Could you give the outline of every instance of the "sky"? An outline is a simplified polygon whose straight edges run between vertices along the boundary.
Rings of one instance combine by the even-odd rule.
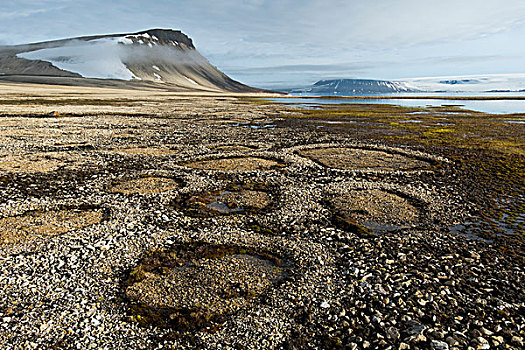
[[[521,0],[296,0],[195,0],[189,1],[167,0],[2,0],[0,4],[0,46],[96,34],[128,33],[155,28],[167,28],[181,30],[193,39],[197,49],[215,65],[232,77],[250,85],[267,88],[298,87],[310,84],[320,79],[347,78],[395,79],[431,76],[445,76],[479,74],[525,73],[525,1]]]

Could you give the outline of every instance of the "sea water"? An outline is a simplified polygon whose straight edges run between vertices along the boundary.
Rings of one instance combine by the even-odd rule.
[[[525,98],[525,93],[507,94],[491,94],[487,93],[478,95],[448,94],[432,94],[428,93],[423,95],[419,98],[413,99],[419,95],[411,92],[410,94],[372,95],[373,98],[354,99],[336,98],[330,95],[330,99],[318,98],[301,98],[300,95],[296,95],[291,98],[275,98],[270,100],[274,102],[290,104],[296,106],[306,108],[314,108],[321,105],[328,104],[357,103],[355,104],[387,104],[408,107],[440,107],[455,106],[462,109],[494,114],[506,114],[525,113],[525,100],[501,99],[507,97],[512,97],[517,96]],[[496,97],[499,99],[491,100],[475,100],[433,99],[432,96],[441,97]],[[396,97],[410,96],[410,99],[396,98]],[[383,99],[379,97],[389,97]]]

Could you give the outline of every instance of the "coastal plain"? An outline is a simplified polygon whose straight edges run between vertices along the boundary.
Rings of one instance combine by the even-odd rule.
[[[345,103],[339,105],[298,107],[290,103],[274,103],[270,94],[187,93],[1,83],[0,92],[0,349],[11,349],[520,349],[525,345],[524,227],[525,223],[525,114],[493,115],[450,107],[424,108]]]

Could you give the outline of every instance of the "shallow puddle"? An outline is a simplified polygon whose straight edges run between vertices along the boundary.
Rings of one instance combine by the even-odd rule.
[[[492,240],[483,238],[479,236],[476,232],[480,233],[479,232],[479,224],[472,222],[464,222],[459,224],[453,225],[449,227],[450,232],[453,234],[459,235],[467,239],[486,242],[491,244]]]
[[[257,123],[234,123],[236,124],[232,124],[232,126],[237,127],[241,127],[248,128],[256,130],[261,129],[275,129],[276,127],[277,126],[273,124]]]
[[[503,214],[501,220],[492,219],[490,222],[484,221],[468,221],[458,224],[453,225],[449,227],[450,232],[454,234],[460,235],[468,239],[479,240],[487,242],[492,242],[494,237],[503,236],[518,236],[523,234],[523,227],[525,223],[525,214],[520,214],[511,219],[508,214]],[[476,220],[476,218],[472,218],[472,220]]]
[[[270,206],[272,199],[264,185],[256,185],[249,188],[242,187],[233,188],[226,190],[197,193],[188,195],[175,202],[175,206],[183,210],[188,215],[196,217],[220,215],[226,215],[238,213],[258,212],[263,210]]]

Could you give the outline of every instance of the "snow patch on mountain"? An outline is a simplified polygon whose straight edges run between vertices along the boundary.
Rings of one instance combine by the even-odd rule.
[[[525,74],[492,74],[488,75],[469,75],[459,76],[437,77],[428,77],[405,79],[399,81],[414,89],[431,92],[490,92],[495,91],[510,92],[525,91]]]
[[[119,38],[117,41],[122,44],[128,45],[132,45],[133,44],[133,40],[129,39],[131,38],[125,37],[121,37],[123,38]]]
[[[404,82],[398,82],[363,79],[335,79],[333,80],[321,80],[317,82],[312,86],[307,88],[294,89],[289,92],[298,93],[326,94],[335,95],[371,94],[382,93],[394,93],[418,91],[411,88]]]
[[[197,82],[196,82],[193,80],[185,76],[184,77],[185,79],[191,83],[195,85],[198,85]]]
[[[32,60],[39,60],[48,62],[60,69],[76,73],[86,78],[131,80],[137,78],[126,66],[122,61],[122,46],[129,44],[126,37],[119,37],[115,38],[106,38],[87,41],[77,40],[73,41],[67,45],[59,47],[49,48],[34,51],[19,53],[16,57]]]

